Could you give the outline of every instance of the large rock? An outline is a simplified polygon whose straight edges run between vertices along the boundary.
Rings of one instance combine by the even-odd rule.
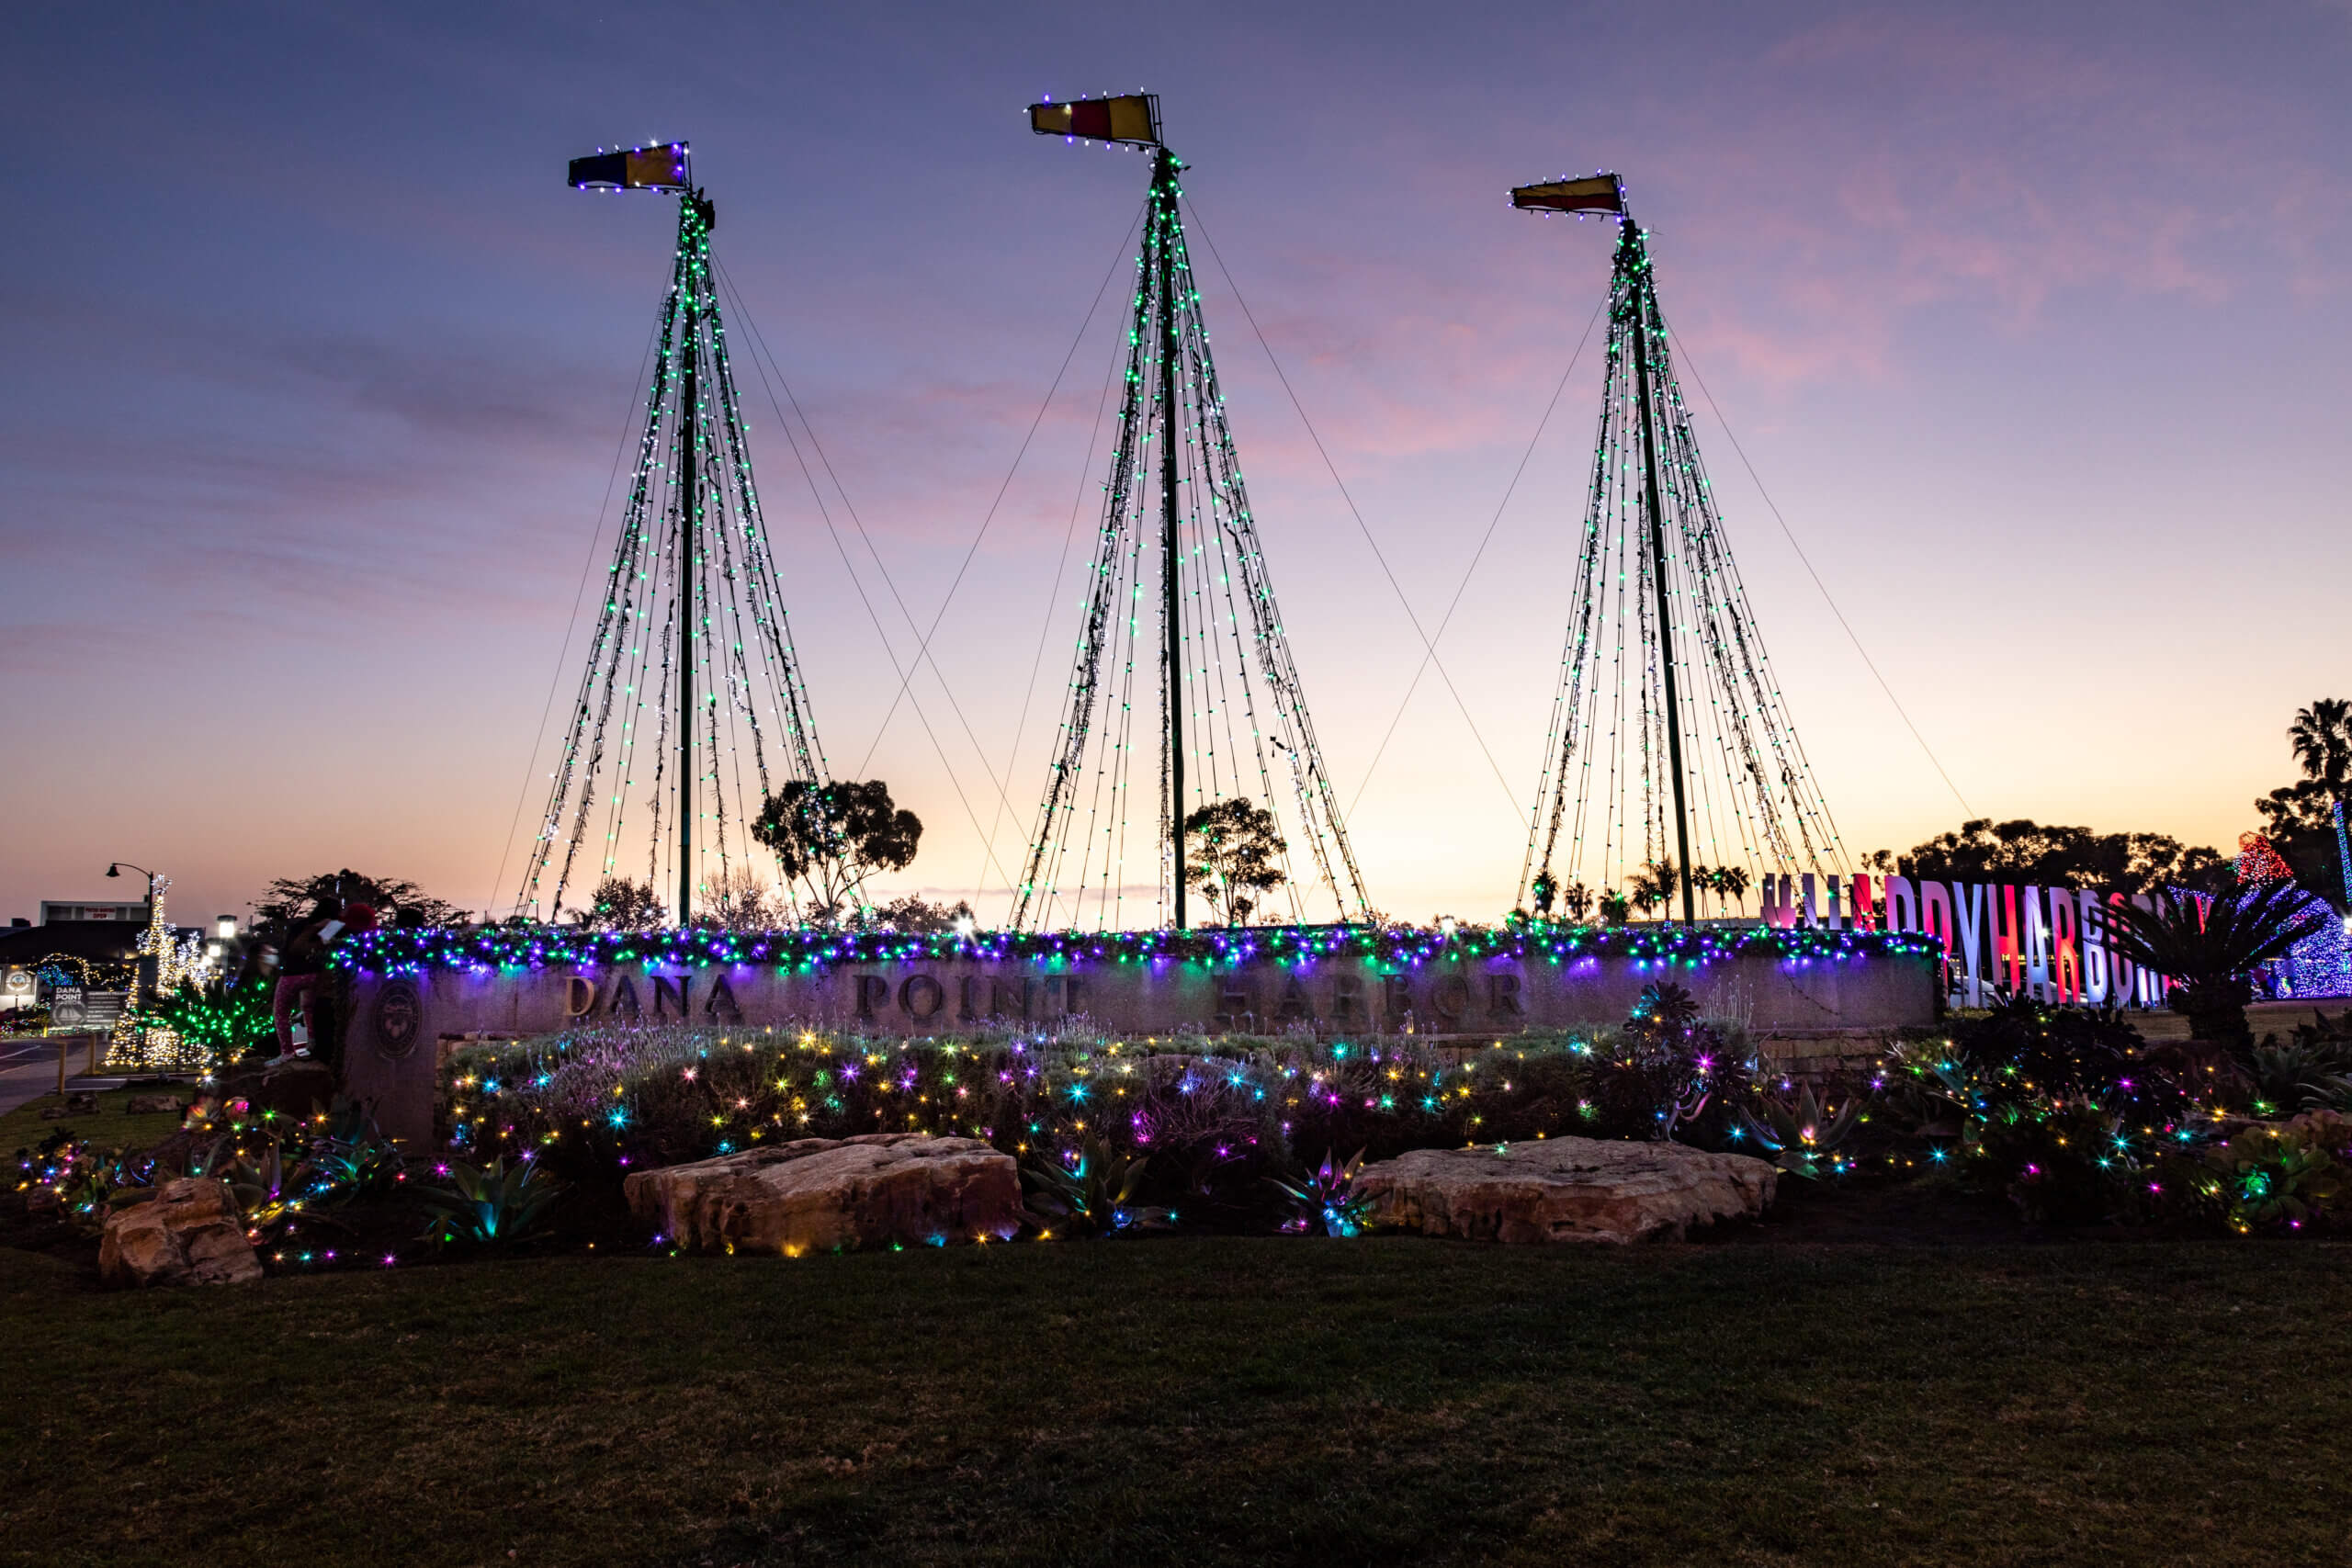
[[[762,1250],[795,1256],[812,1250],[1010,1237],[1019,1230],[1022,1195],[1015,1161],[977,1139],[898,1134],[792,1141],[695,1163],[634,1173],[624,1183],[628,1205],[639,1219],[686,1248],[696,1250]]]
[[[1572,1241],[1626,1242],[1664,1237],[1680,1240],[1691,1224],[1758,1216],[1772,1200],[1778,1172],[1769,1163],[1745,1156],[1702,1152],[1671,1143],[1638,1143],[1566,1137],[1509,1145],[1415,1152],[1363,1168],[1355,1187],[1372,1201],[1374,1225],[1420,1231],[1425,1235],[1518,1243]]]
[[[101,1275],[108,1284],[119,1286],[236,1283],[260,1280],[262,1270],[223,1181],[209,1178],[185,1178],[165,1182],[153,1198],[112,1213],[106,1224],[99,1258]]]

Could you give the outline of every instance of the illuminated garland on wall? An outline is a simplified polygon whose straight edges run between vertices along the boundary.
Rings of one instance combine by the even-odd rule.
[[[1530,922],[1446,931],[1396,926],[1313,926],[1090,932],[847,932],[811,928],[754,932],[707,928],[613,933],[549,925],[376,931],[337,945],[333,963],[354,973],[505,972],[632,964],[684,968],[752,965],[805,973],[842,964],[949,961],[1029,962],[1044,967],[1099,964],[1196,964],[1214,969],[1261,961],[1294,964],[1348,958],[1406,968],[1438,961],[1604,959],[1695,970],[1720,960],[1761,956],[1800,964],[1936,955],[1935,940],[1914,933],[1809,929],[1717,928],[1674,925],[1602,927]]]

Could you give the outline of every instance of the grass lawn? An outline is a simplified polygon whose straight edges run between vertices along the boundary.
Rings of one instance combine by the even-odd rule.
[[[1708,1246],[1616,1251],[1239,1238],[1016,1247],[786,1259],[553,1259],[274,1280],[245,1290],[96,1295],[55,1258],[0,1251],[0,1443],[15,1472],[0,1493],[0,1562],[28,1563],[2342,1563],[2352,1550],[2352,1250],[2325,1245]]]
[[[126,1115],[126,1105],[131,1097],[175,1094],[184,1100],[193,1096],[193,1087],[184,1082],[168,1086],[153,1084],[96,1091],[98,1111],[45,1121],[41,1112],[61,1103],[57,1096],[50,1093],[0,1116],[0,1155],[7,1155],[21,1147],[33,1147],[61,1129],[89,1137],[103,1147],[147,1148],[180,1129],[181,1118],[176,1113]],[[78,1068],[81,1059],[76,1055],[73,1065]]]

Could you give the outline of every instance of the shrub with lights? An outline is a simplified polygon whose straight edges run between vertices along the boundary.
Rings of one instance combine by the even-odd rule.
[[[2323,1109],[2309,1128],[2268,1123],[2248,1077],[2192,1051],[2147,1044],[2119,1013],[2045,1006],[2022,997],[1937,1032],[1899,1041],[1867,1072],[1821,1080],[1760,1077],[1745,1038],[1698,1017],[1689,992],[1669,981],[1653,984],[1623,1027],[1456,1048],[1411,1037],[1120,1040],[1068,1022],[1060,1031],[929,1039],[866,1038],[815,1032],[608,1025],[458,1052],[445,1084],[454,1145],[470,1160],[532,1157],[580,1182],[609,1188],[624,1172],[732,1153],[769,1141],[896,1131],[978,1137],[1016,1156],[1052,1191],[1116,1174],[1118,1207],[1168,1213],[1178,1228],[1345,1231],[1320,1218],[1331,1173],[1408,1150],[1558,1137],[1664,1138],[1760,1156],[1796,1178],[1878,1183],[1928,1178],[2050,1224],[2154,1221],[2296,1230],[2324,1224],[2352,1191],[2352,1156]],[[2336,1081],[2297,1069],[2309,1095]]]
[[[440,1159],[417,1171],[361,1109],[345,1101],[309,1118],[290,1117],[237,1098],[204,1097],[189,1108],[179,1131],[151,1148],[125,1150],[61,1128],[35,1148],[17,1149],[16,1195],[28,1222],[50,1218],[95,1239],[113,1213],[153,1199],[166,1181],[184,1176],[220,1179],[264,1268],[274,1272],[390,1266],[449,1243],[507,1246],[543,1232],[548,1202],[560,1191],[560,1182],[539,1179],[527,1160],[513,1174],[502,1167],[477,1172],[460,1160]]]
[[[276,1035],[271,1000],[264,986],[252,983],[238,985],[218,975],[203,978],[183,977],[175,988],[146,1009],[146,1021],[152,1028],[167,1031],[209,1070],[216,1070],[250,1053],[267,1053],[275,1050]]]
[[[1744,1043],[1691,1014],[1687,993],[1668,985],[1679,1004],[1623,1029],[1497,1042],[1484,1049],[1440,1048],[1413,1036],[1114,1039],[1072,1021],[1055,1032],[997,1032],[956,1039],[865,1038],[809,1031],[599,1025],[535,1041],[466,1048],[451,1057],[445,1085],[452,1144],[472,1160],[529,1156],[581,1182],[609,1186],[625,1172],[727,1154],[772,1141],[893,1132],[978,1137],[1055,1179],[1113,1161],[1148,1165],[1133,1202],[1170,1210],[1184,1227],[1271,1231],[1291,1217],[1282,1184],[1296,1190],[1321,1164],[1385,1157],[1414,1148],[1580,1135],[1668,1137],[1727,1147],[1737,1103],[1752,1094]]]
[[[2048,1007],[2027,997],[2009,997],[1984,1015],[1956,1021],[1938,1034],[1897,1043],[1872,1077],[1858,1168],[1877,1175],[1938,1174],[1967,1191],[2003,1201],[2027,1220],[2057,1224],[2162,1222],[2251,1233],[2267,1228],[2296,1233],[2352,1213],[2352,1136],[2338,1135],[2352,1125],[2352,1081],[2325,1069],[2346,1047],[2342,1025],[2316,1020],[2290,1042],[2238,1050],[2199,1043],[2146,1043],[2119,1011]],[[2267,1086],[2257,1070],[2267,1056],[2276,1072]]]
[[[1563,1135],[1673,1140],[1771,1159],[1803,1191],[1924,1181],[2047,1224],[2125,1223],[2250,1235],[2325,1232],[2352,1213],[2352,1015],[2242,1049],[2144,1042],[2120,1013],[2045,1006],[2025,997],[1898,1040],[1858,1069],[1765,1077],[1741,1032],[1699,1017],[1689,991],[1660,979],[1622,1027],[1459,1045],[1412,1036],[1115,1039],[1075,1018],[1052,1028],[915,1040],[786,1030],[598,1023],[549,1037],[463,1047],[445,1066],[447,1151],[418,1164],[351,1110],[294,1121],[238,1102],[200,1101],[181,1134],[143,1156],[101,1150],[62,1134],[19,1156],[19,1195],[87,1233],[170,1174],[212,1174],[226,1180],[266,1264],[288,1269],[394,1260],[400,1247],[357,1247],[350,1218],[398,1213],[401,1241],[484,1251],[535,1239],[563,1192],[612,1215],[624,1174],[795,1139],[882,1132],[975,1136],[1015,1156],[1040,1227],[1070,1236],[1180,1230],[1351,1236],[1370,1222],[1354,1183],[1363,1164],[1414,1148],[1529,1142]]]

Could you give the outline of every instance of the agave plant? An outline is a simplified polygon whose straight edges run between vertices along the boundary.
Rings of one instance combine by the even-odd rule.
[[[1360,1235],[1367,1224],[1372,1201],[1354,1188],[1365,1160],[1362,1150],[1351,1159],[1340,1163],[1328,1152],[1317,1169],[1296,1185],[1272,1177],[1267,1179],[1289,1198],[1295,1212],[1285,1229],[1345,1238]]]
[[[1643,989],[1627,1021],[1626,1027],[1659,1037],[1686,1035],[1699,1021],[1700,1010],[1695,998],[1687,987],[1668,980],[1651,983]]]
[[[1726,1104],[1744,1090],[1752,1064],[1732,1049],[1717,1031],[1700,1021],[1698,1003],[1687,988],[1668,981],[1645,987],[1599,1071],[1603,1100],[1624,1111],[1639,1104],[1649,1137],[1671,1141],[1684,1126],[1696,1123],[1718,1094]]]
[[[1115,1155],[1103,1143],[1091,1137],[1072,1163],[1034,1162],[1023,1168],[1023,1177],[1032,1194],[1032,1213],[1045,1235],[1061,1234],[1080,1237],[1106,1235],[1133,1228],[1153,1228],[1173,1220],[1173,1214],[1166,1209],[1136,1203],[1149,1157]]]
[[[383,1135],[363,1107],[345,1101],[336,1104],[325,1132],[311,1142],[304,1165],[308,1181],[306,1201],[345,1201],[385,1197],[406,1179],[405,1164],[396,1144]]]
[[[1810,1083],[1806,1083],[1792,1101],[1770,1095],[1761,1097],[1761,1118],[1742,1106],[1736,1112],[1742,1128],[1768,1151],[1780,1170],[1814,1179],[1840,1167],[1835,1151],[1850,1138],[1860,1118],[1861,1100],[1857,1097],[1834,1109],[1823,1107]]]
[[[300,1207],[300,1196],[288,1190],[289,1157],[283,1139],[274,1128],[249,1128],[243,1131],[254,1141],[250,1148],[241,1145],[238,1129],[232,1129],[209,1142],[189,1163],[189,1174],[212,1176],[227,1185],[232,1202],[252,1233],[274,1224]]]
[[[2213,897],[2200,918],[2197,900],[2184,899],[2148,910],[2120,904],[2110,940],[2115,950],[2134,964],[2168,977],[2181,987],[2177,1009],[2188,1016],[2194,1036],[2243,1051],[2253,1043],[2245,1009],[2252,995],[2250,976],[2260,964],[2278,957],[2324,927],[2329,918],[2323,904],[2291,883],[2281,881],[2237,889]]]
[[[1974,1147],[1978,1132],[2005,1091],[2002,1086],[1945,1043],[1900,1043],[1889,1051],[1885,1097],[1899,1123],[1907,1120],[1913,1135],[1933,1142],[1949,1141],[1964,1152]]]
[[[2267,1041],[2249,1051],[2245,1067],[2255,1097],[2254,1111],[2262,1115],[2283,1115],[2315,1110],[2328,1110],[2352,1104],[2352,1078],[2345,1075],[2346,1063],[2339,1050],[2313,1046],[2299,1040],[2281,1044]]]
[[[423,1187],[418,1194],[433,1214],[421,1238],[437,1243],[453,1240],[481,1244],[506,1244],[524,1239],[564,1190],[564,1183],[545,1172],[536,1161],[524,1160],[510,1168],[502,1156],[485,1168],[452,1164],[449,1188]]]

